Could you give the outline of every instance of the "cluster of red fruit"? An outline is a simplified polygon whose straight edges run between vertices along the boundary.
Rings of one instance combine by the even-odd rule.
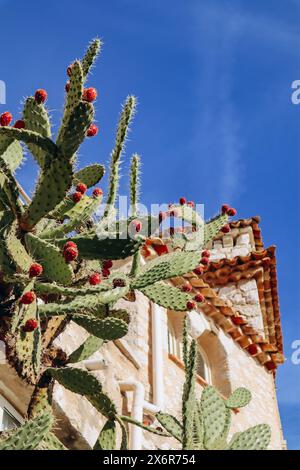
[[[195,207],[195,205],[193,201],[187,201],[185,197],[181,197],[179,200],[180,205],[186,205],[193,208]]]
[[[24,305],[29,305],[33,303],[36,299],[36,294],[32,291],[26,291],[22,296],[20,300],[20,303]],[[40,264],[36,263],[35,263],[30,266],[29,271],[29,277],[31,278],[39,276],[43,273],[43,268]],[[27,320],[23,328],[24,332],[31,332],[35,330],[38,326],[38,323],[36,319],[32,318]]]
[[[0,115],[0,126],[8,126],[11,124],[13,117],[10,112],[5,112]],[[39,104],[44,103],[47,99],[47,93],[46,91],[42,89],[38,89],[35,93],[35,101]],[[25,128],[25,122],[22,120],[18,120],[14,123],[13,127],[18,129],[22,129]]]
[[[78,203],[87,190],[87,186],[83,183],[79,183],[76,187],[76,192],[73,193],[72,198],[75,203]],[[103,192],[102,189],[98,188],[95,188],[92,193],[94,198],[98,198],[98,197],[102,196]]]
[[[96,99],[98,94],[96,89],[92,87],[84,88],[82,98],[83,100],[91,103],[95,101]],[[92,137],[98,134],[99,129],[98,128],[95,124],[91,124],[87,131],[87,135],[88,137]],[[72,69],[73,65],[70,65],[67,69],[67,74],[70,78],[72,74]],[[66,84],[65,89],[67,93],[69,92],[70,88],[70,82],[69,80]]]
[[[221,208],[222,214],[226,214],[230,216],[235,216],[237,212],[236,209],[231,207],[227,204],[223,204]],[[226,225],[222,227],[221,231],[224,233],[229,233],[230,231],[230,226],[231,225],[227,224]]]

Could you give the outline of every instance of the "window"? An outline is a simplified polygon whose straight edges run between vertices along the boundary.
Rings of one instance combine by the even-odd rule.
[[[22,417],[10,404],[4,397],[0,396],[0,431],[6,431],[14,428],[19,426],[22,422],[23,421]]]
[[[174,316],[173,312],[168,312],[168,353],[183,362],[183,350],[182,337],[183,319],[177,312]],[[203,378],[207,383],[212,383],[211,370],[208,358],[205,352],[199,343],[199,339],[198,338],[197,365],[197,374]]]
[[[196,371],[198,375],[202,377],[206,382],[211,384],[211,376],[209,362],[206,354],[199,344],[198,343],[197,360],[197,367]]]

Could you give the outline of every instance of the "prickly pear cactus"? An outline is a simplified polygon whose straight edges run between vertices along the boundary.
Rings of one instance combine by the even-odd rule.
[[[82,60],[77,60],[67,68],[69,79],[66,85],[66,96],[60,127],[55,137],[46,103],[48,93],[41,89],[25,99],[22,115],[12,126],[10,114],[6,113],[6,126],[0,126],[0,320],[1,337],[10,345],[8,359],[22,378],[35,387],[29,409],[30,420],[22,428],[0,442],[1,448],[24,449],[64,449],[52,432],[51,404],[52,388],[55,380],[75,393],[85,396],[108,420],[99,437],[96,448],[106,449],[115,447],[116,424],[122,435],[121,449],[127,447],[127,435],[123,417],[119,417],[116,409],[96,378],[77,367],[66,367],[85,360],[105,343],[121,338],[127,333],[130,320],[128,312],[116,309],[113,305],[121,298],[134,298],[133,291],[140,290],[154,302],[168,308],[183,311],[196,307],[192,295],[168,284],[169,279],[199,268],[202,260],[201,252],[203,245],[211,240],[228,221],[226,210],[206,224],[190,204],[171,205],[169,211],[156,217],[139,216],[138,209],[140,181],[140,157],[135,153],[131,160],[130,193],[131,213],[127,220],[115,219],[121,162],[129,127],[136,111],[136,97],[128,96],[123,105],[118,124],[114,149],[111,154],[108,192],[105,197],[101,188],[95,186],[100,182],[105,170],[103,164],[95,163],[78,170],[77,155],[84,140],[97,135],[98,129],[94,122],[95,116],[94,102],[98,92],[93,88],[85,88],[89,73],[101,49],[101,42],[97,38],[89,46]],[[154,239],[160,238],[162,221],[173,217],[176,210],[176,217],[190,224],[195,238],[185,240],[186,251],[165,254],[142,266],[142,257]],[[51,348],[55,337],[73,320],[90,334],[89,339],[68,357],[60,354],[59,361]],[[16,179],[15,173],[22,163],[26,150],[40,167],[37,182],[30,199]],[[132,269],[125,275],[115,270],[111,272],[114,260],[132,257]],[[168,431],[179,439],[181,427],[173,418],[161,415],[160,419]],[[225,405],[228,409],[245,400],[245,396],[235,396]],[[193,401],[193,395],[187,386],[187,414]],[[172,246],[173,233],[169,235],[167,243]],[[104,211],[99,211],[104,196]],[[233,445],[240,446],[241,438]],[[190,373],[190,386],[194,383]],[[48,414],[41,413],[47,408]]]
[[[156,414],[156,418],[167,433],[181,443],[183,449],[194,450],[267,450],[271,437],[270,425],[260,424],[252,427],[243,432],[237,432],[228,443],[228,436],[230,429],[232,409],[239,408],[247,405],[251,399],[251,392],[244,388],[237,388],[226,401],[213,386],[208,386],[202,391],[201,400],[197,399],[195,391],[195,384],[196,344],[194,340],[188,345],[188,323],[186,317],[184,328],[184,357],[186,377],[182,399],[182,424],[170,414],[160,412]],[[155,433],[157,432],[155,428],[148,427],[148,431]],[[135,425],[145,428],[141,423],[135,422]]]

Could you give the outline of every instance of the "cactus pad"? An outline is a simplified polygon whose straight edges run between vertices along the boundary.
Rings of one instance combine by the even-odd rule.
[[[114,419],[117,413],[115,406],[108,396],[102,391],[102,385],[95,377],[84,370],[75,368],[67,367],[68,368],[50,369],[46,371],[63,386],[73,392],[86,397],[97,410],[109,419]]]
[[[271,430],[269,425],[265,424],[261,424],[252,427],[243,432],[238,433],[234,435],[229,445],[229,450],[266,450],[270,442],[271,436]]]
[[[226,407],[233,409],[240,408],[245,406],[248,405],[251,400],[252,396],[250,391],[247,389],[242,387],[237,389],[236,389],[225,402]]]
[[[197,252],[191,252],[187,253],[183,252],[176,252],[161,256],[149,262],[140,270],[139,274],[132,284],[132,287],[138,289],[142,288],[161,280],[179,276],[193,270],[193,269],[199,265],[201,257],[201,253]]]
[[[70,264],[66,264],[65,260],[63,256],[57,248],[49,243],[31,234],[26,234],[26,245],[29,251],[35,258],[39,262],[40,262],[44,269],[44,276],[50,279],[63,285],[67,285],[71,283],[73,278],[73,272],[72,268]]]
[[[157,282],[154,284],[140,289],[143,294],[147,296],[150,300],[159,305],[166,308],[178,311],[186,311],[187,307],[187,301],[191,300],[191,296],[185,293],[174,287],[163,282]]]
[[[96,450],[114,450],[116,447],[116,424],[114,420],[108,420],[103,427],[95,444],[93,449]]]
[[[53,419],[52,415],[48,413],[44,413],[39,415],[33,419],[27,422],[19,428],[12,432],[12,433],[7,439],[1,440],[0,438],[0,450],[35,450],[50,430],[53,424]]]
[[[103,340],[101,338],[91,335],[85,340],[83,344],[82,344],[69,356],[68,361],[70,363],[75,363],[80,362],[87,359],[93,354],[99,350],[103,344]]]

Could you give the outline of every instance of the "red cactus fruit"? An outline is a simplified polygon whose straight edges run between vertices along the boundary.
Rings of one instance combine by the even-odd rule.
[[[35,100],[38,104],[45,103],[47,99],[47,92],[43,89],[37,89],[34,96],[35,98]]]
[[[38,326],[38,322],[33,318],[26,320],[24,327],[23,328],[25,332],[33,332]]]
[[[36,277],[42,274],[43,270],[43,268],[40,264],[36,263],[34,264],[32,264],[29,269],[29,276],[32,277]]]
[[[86,135],[89,137],[92,137],[98,134],[98,128],[95,124],[91,124],[87,131]]]
[[[77,191],[74,194],[73,192],[72,198],[75,203],[78,203],[81,199],[83,194],[81,192]]]
[[[201,294],[198,294],[194,296],[194,300],[198,303],[203,303],[205,301],[205,297]]]
[[[209,259],[208,257],[202,257],[201,259],[201,263],[204,265],[208,265],[210,260]]]
[[[81,193],[83,194],[87,191],[87,187],[86,184],[82,183],[78,183],[76,187],[76,191]]]
[[[188,201],[187,204],[188,206],[194,208],[195,206],[195,205],[194,201]]]
[[[204,250],[203,252],[202,250],[201,256],[204,257],[210,258],[211,253],[210,252],[209,250]]]
[[[133,220],[131,223],[132,226],[137,233],[141,231],[142,227],[142,223],[138,220]]]
[[[97,90],[95,88],[91,87],[83,90],[83,100],[88,102],[92,102],[96,100],[97,96]]]
[[[67,74],[70,78],[71,77],[72,73],[73,64],[70,64],[67,68]]]
[[[110,270],[108,269],[103,268],[102,271],[102,276],[106,278],[110,276]]]
[[[65,84],[65,89],[66,93],[68,93],[70,89],[70,81],[67,81],[66,86]]]
[[[231,316],[231,318],[232,322],[236,325],[241,325],[245,323],[244,319],[242,317],[238,316]]]
[[[192,310],[196,308],[196,305],[194,301],[188,301],[186,305],[187,310]]]
[[[69,247],[75,248],[78,252],[78,249],[76,243],[72,241],[68,241],[64,246],[64,252],[67,248],[71,248]]]
[[[264,365],[269,371],[275,370],[276,368],[276,364],[271,360],[269,362],[268,360],[265,364],[264,362]]]
[[[101,277],[99,273],[93,273],[89,278],[89,283],[92,285],[98,285],[101,281]]]
[[[221,210],[223,214],[227,213],[230,208],[231,207],[227,204],[223,204],[221,208]]]
[[[101,188],[96,188],[92,191],[94,192],[92,193],[94,197],[99,197],[103,195],[103,192]]]
[[[256,355],[258,351],[258,349],[257,345],[253,343],[254,344],[250,344],[247,349],[249,353],[249,354],[254,355]]]
[[[185,283],[187,284],[183,284],[181,287],[181,290],[184,292],[190,292],[192,291],[192,287],[189,283]]]
[[[76,260],[78,256],[78,252],[77,248],[71,246],[69,247],[64,249],[64,250],[63,254],[66,262],[70,262]]]
[[[0,115],[0,125],[3,126],[7,126],[11,123],[12,119],[12,117],[11,113],[7,112],[5,112]]]
[[[28,291],[23,294],[20,300],[21,303],[25,305],[28,305],[34,302],[36,298],[36,296],[34,292],[32,291]]]
[[[221,232],[225,233],[225,234],[230,232],[230,228],[229,224],[227,224],[221,228]]]
[[[120,278],[117,278],[113,280],[113,286],[114,288],[119,287],[124,287],[126,285],[125,280]]]
[[[203,267],[201,266],[199,266],[197,267],[192,271],[197,275],[202,275],[203,273]]]
[[[164,254],[167,254],[168,252],[168,247],[165,245],[153,244],[152,246],[155,252],[160,256]]]
[[[103,269],[108,269],[112,268],[113,264],[114,263],[110,260],[105,260],[103,263]]]
[[[229,208],[227,212],[228,215],[231,216],[235,216],[237,212],[235,208]]]
[[[187,201],[186,202],[186,198],[182,197],[179,199],[180,206],[181,205],[185,205]]]
[[[14,124],[14,126],[13,127],[18,129],[22,129],[25,128],[25,122],[22,120],[17,120]]]

